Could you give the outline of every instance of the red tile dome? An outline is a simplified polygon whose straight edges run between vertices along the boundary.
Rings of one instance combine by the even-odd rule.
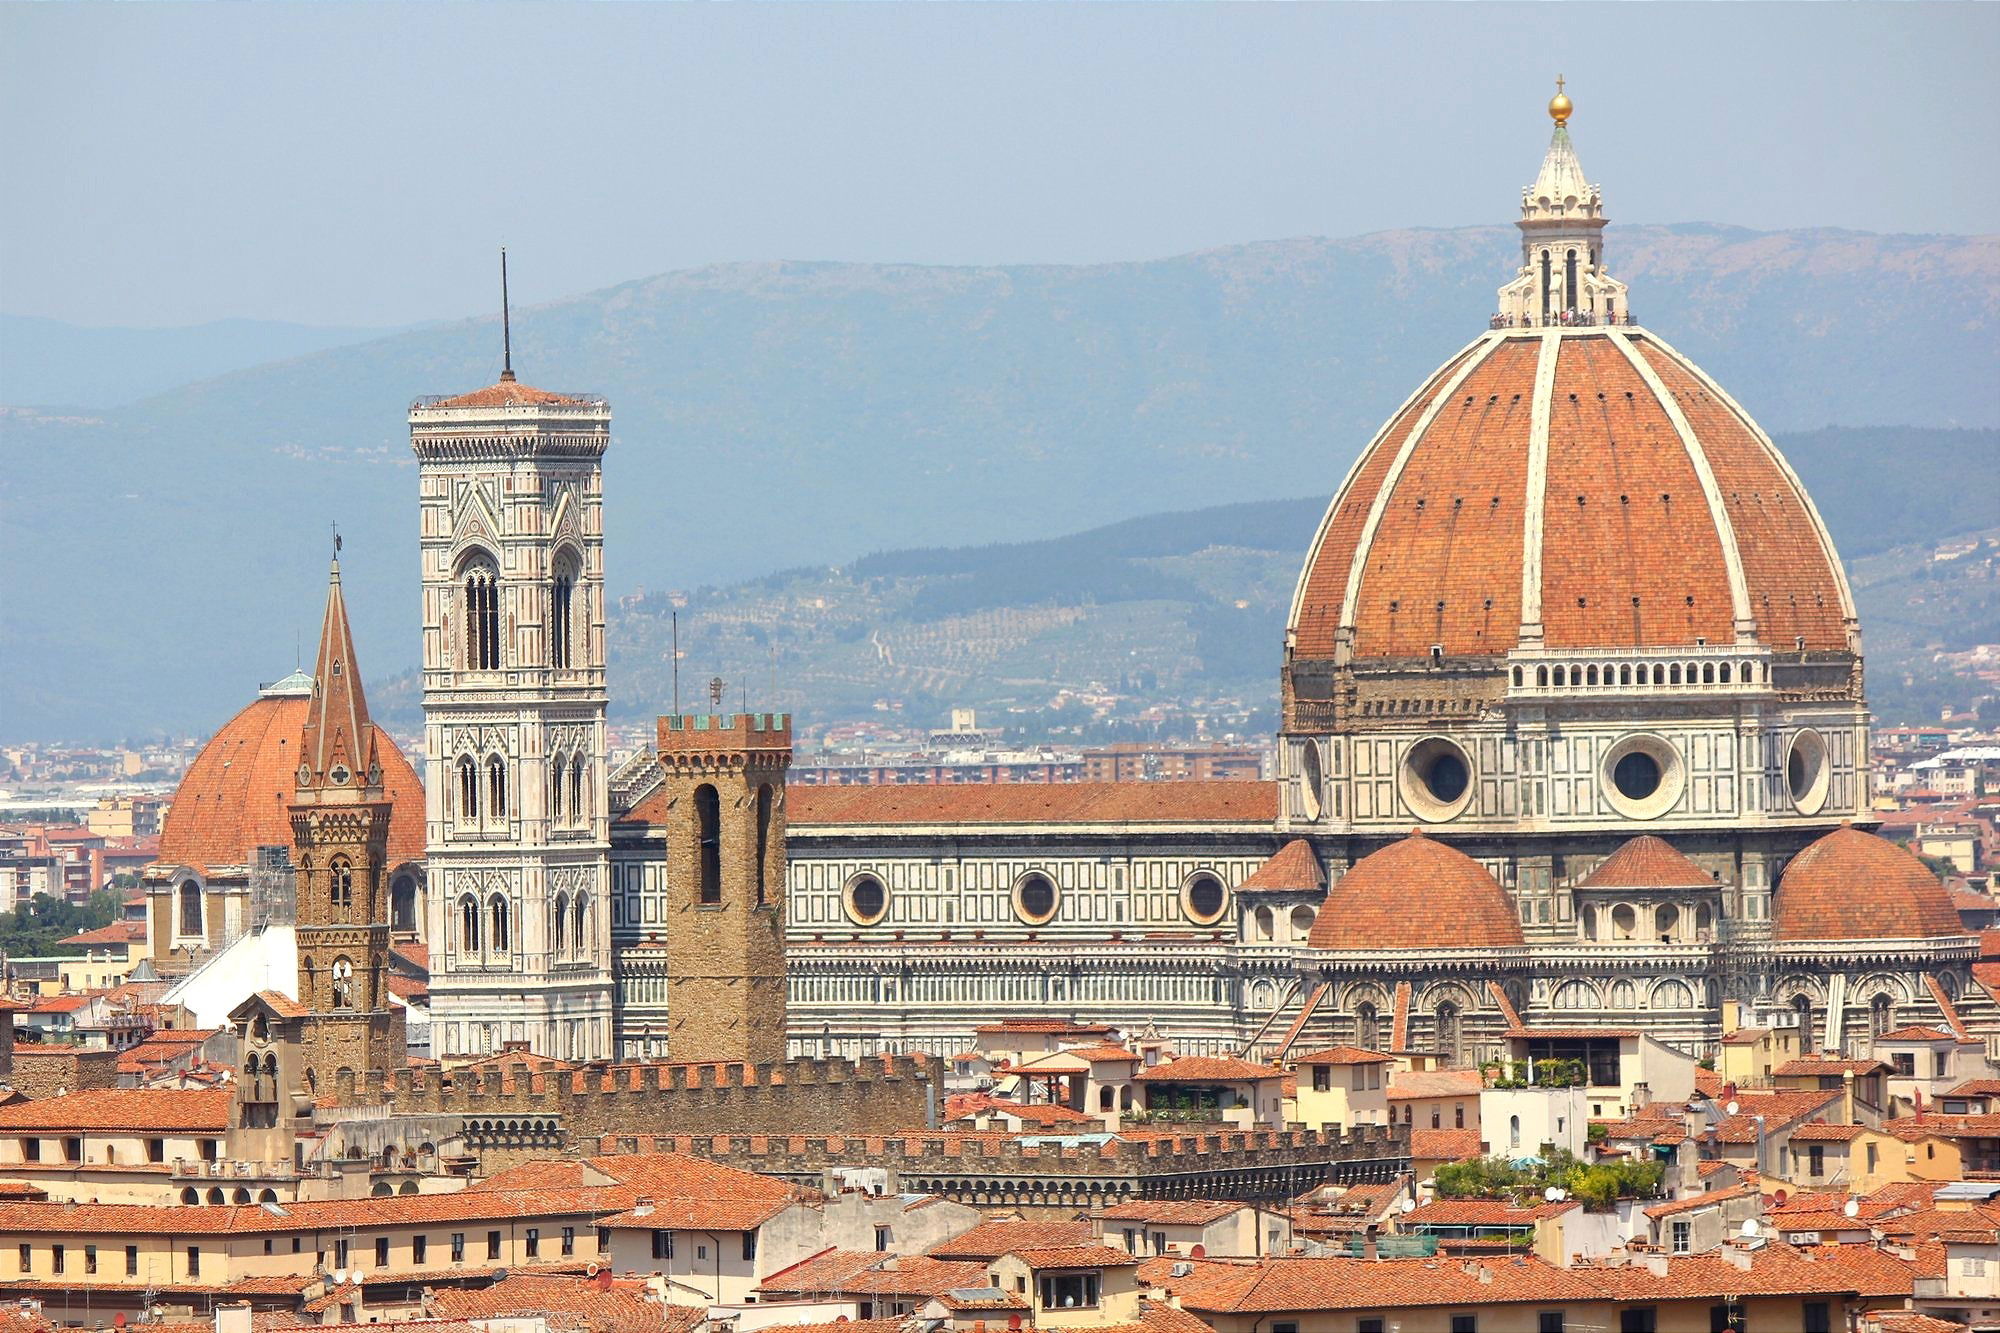
[[[1875,834],[1846,826],[1815,840],[1790,861],[1780,878],[1773,915],[1774,935],[1779,942],[1887,939],[1914,939],[1971,934],[1962,924],[1941,881],[1912,852]]]
[[[1333,884],[1319,910],[1308,940],[1313,947],[1341,951],[1510,947],[1524,943],[1511,898],[1482,866],[1461,852],[1418,831],[1361,859]]]
[[[1736,643],[1739,622],[1767,649],[1848,652],[1853,603],[1830,538],[1795,475],[1762,430],[1704,373],[1648,331],[1624,326],[1492,330],[1450,360],[1397,412],[1360,456],[1329,508],[1309,553],[1290,616],[1294,657],[1330,660],[1344,639],[1357,659],[1420,659],[1439,644],[1448,655],[1503,655],[1537,632],[1549,650],[1636,650]]]
[[[292,846],[293,838],[288,806],[295,800],[301,733],[312,699],[300,694],[261,697],[233,717],[201,750],[176,791],[161,832],[158,863],[202,868],[249,865],[258,846]],[[388,862],[391,866],[424,857],[424,795],[416,772],[381,727],[373,727],[385,796],[393,803],[388,838]]]

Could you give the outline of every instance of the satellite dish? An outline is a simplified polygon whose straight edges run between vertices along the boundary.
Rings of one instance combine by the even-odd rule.
[[[353,1270],[349,1276],[352,1283],[356,1285],[362,1284],[365,1280],[366,1275],[364,1270]]]
[[[1544,1197],[1545,1201],[1553,1203],[1559,1199],[1561,1195],[1561,1191],[1553,1185],[1544,1190]]]
[[[333,1281],[336,1286],[345,1284],[347,1273],[345,1269],[336,1269],[331,1274]]]
[[[1732,1100],[1726,1104],[1724,1109],[1727,1114],[1733,1116],[1739,1113],[1739,1102]]]
[[[1755,1218],[1745,1218],[1741,1228],[1741,1234],[1746,1239],[1755,1239],[1758,1234],[1758,1225]]]
[[[1788,1192],[1781,1188],[1774,1191],[1772,1198],[1774,1207],[1782,1208],[1785,1204],[1788,1198]]]
[[[1844,1215],[1849,1218],[1853,1218],[1857,1217],[1860,1210],[1858,1200],[1851,1198],[1845,1203],[1843,1209]]]
[[[1414,1212],[1418,1205],[1414,1198],[1404,1198],[1400,1206],[1402,1212],[1406,1214]]]

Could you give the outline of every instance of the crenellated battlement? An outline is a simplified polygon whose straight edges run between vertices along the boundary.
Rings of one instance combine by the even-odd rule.
[[[660,763],[670,771],[678,767],[713,765],[783,766],[790,762],[793,743],[791,717],[784,713],[745,713],[727,714],[667,714],[657,718],[657,750]]]
[[[942,1101],[943,1063],[918,1054],[766,1063],[625,1063],[536,1072],[524,1070],[467,1070],[449,1074],[430,1069],[369,1070],[358,1082],[345,1073],[336,1084],[338,1107],[328,1109],[328,1119],[362,1107],[383,1107],[391,1114],[460,1116],[470,1123],[556,1118],[571,1142],[617,1133],[828,1134],[842,1136],[922,1122]]]

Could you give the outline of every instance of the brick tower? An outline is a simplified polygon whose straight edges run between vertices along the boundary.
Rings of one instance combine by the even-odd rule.
[[[336,557],[333,567],[309,705],[300,735],[295,797],[290,809],[296,877],[297,1002],[308,1012],[300,1018],[300,1062],[309,1091],[329,1092],[343,1070],[359,1078],[365,1070],[398,1068],[405,1058],[402,1022],[391,1010],[385,984],[389,938],[386,865],[391,803],[385,795],[381,764],[357,666]]]
[[[669,1060],[774,1062],[785,1058],[787,1002],[783,929],[785,874],[785,775],[792,756],[791,720],[784,714],[671,715],[658,719],[658,756],[664,776],[660,790],[665,816]]]

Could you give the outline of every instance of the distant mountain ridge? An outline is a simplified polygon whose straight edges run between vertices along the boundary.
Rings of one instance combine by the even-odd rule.
[[[1233,497],[1328,495],[1369,435],[1422,378],[1481,330],[1518,247],[1511,227],[1267,242],[1148,262],[1074,267],[962,268],[816,263],[737,264],[664,275],[516,313],[516,366],[529,383],[606,393],[616,413],[607,470],[608,569],[614,593],[724,582],[849,551],[1030,539]],[[162,726],[206,730],[239,705],[257,676],[275,676],[323,568],[326,523],[339,520],[361,654],[374,674],[413,666],[418,648],[414,499],[404,409],[414,395],[488,384],[497,372],[497,319],[441,325],[222,375],[117,409],[1,416],[10,466],[0,478],[0,563],[18,589],[60,591],[63,616],[32,595],[0,602],[0,730],[9,735],[103,735]],[[1697,360],[1771,429],[1878,424],[1994,426],[2000,239],[1618,226],[1608,245],[1640,319]]]

